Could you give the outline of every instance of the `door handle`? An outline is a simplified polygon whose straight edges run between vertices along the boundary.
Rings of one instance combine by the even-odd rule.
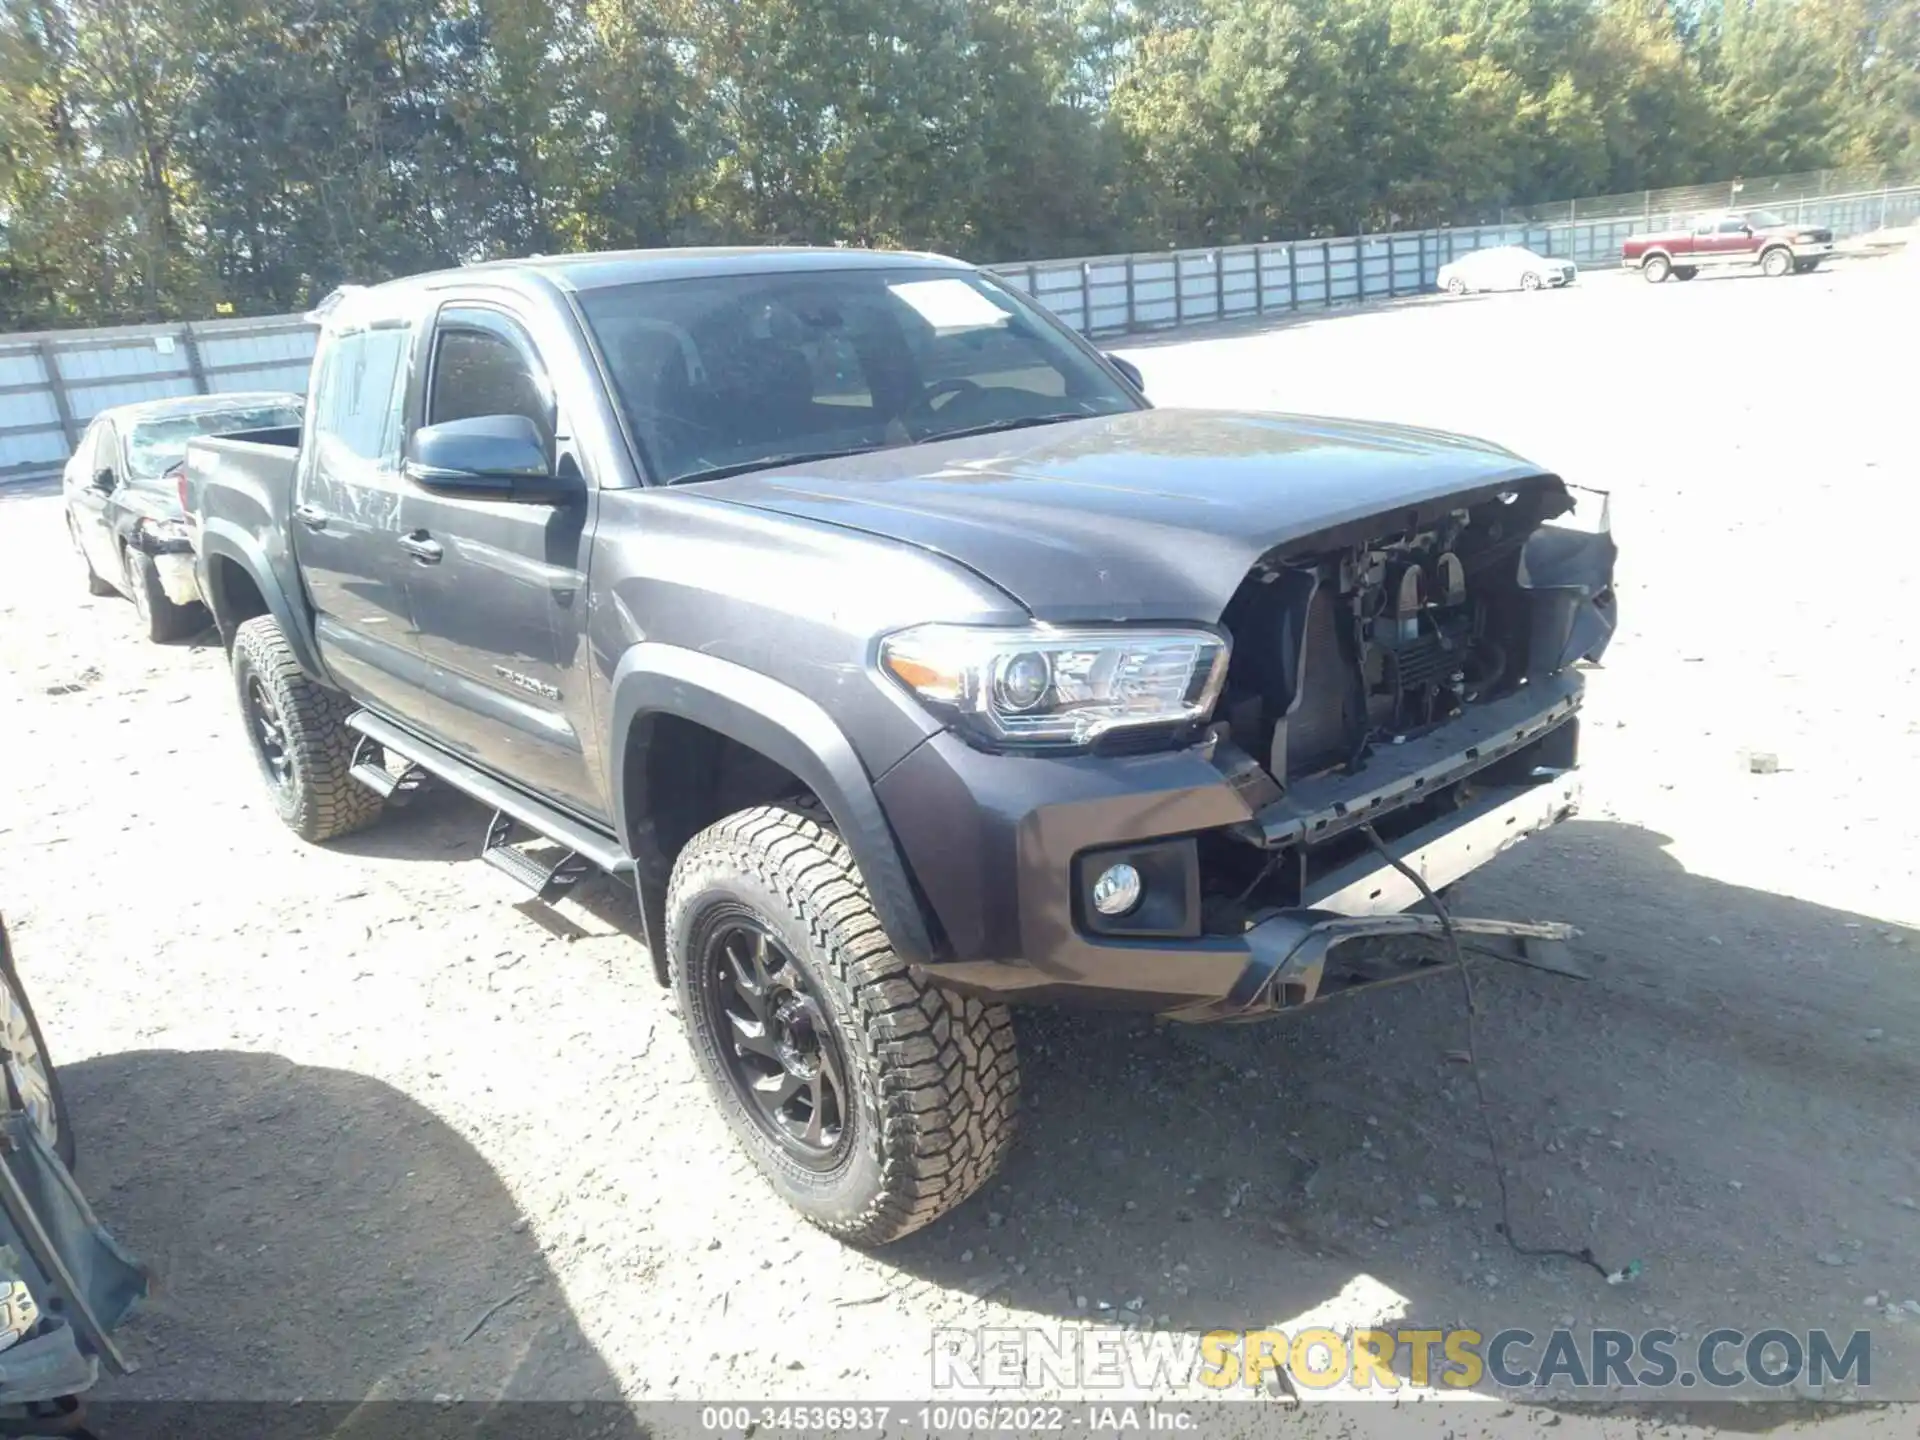
[[[311,504],[303,503],[295,507],[293,513],[295,518],[309,528],[316,531],[324,529],[330,518],[326,512]]]
[[[424,530],[418,530],[402,536],[398,543],[421,563],[430,564],[438,563],[443,555],[443,547]]]

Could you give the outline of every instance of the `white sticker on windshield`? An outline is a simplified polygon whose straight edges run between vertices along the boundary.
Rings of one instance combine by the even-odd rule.
[[[1003,325],[1011,318],[1008,313],[962,280],[951,278],[892,283],[889,290],[918,313],[937,330],[956,330]]]

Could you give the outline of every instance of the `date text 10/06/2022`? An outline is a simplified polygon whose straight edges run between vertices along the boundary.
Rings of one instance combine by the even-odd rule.
[[[718,1434],[745,1434],[761,1431],[784,1433],[935,1435],[956,1432],[1006,1434],[1091,1432],[1103,1435],[1133,1430],[1145,1433],[1185,1433],[1197,1429],[1198,1422],[1191,1406],[1150,1403],[1020,1403],[963,1402],[916,1405],[822,1404],[704,1406],[700,1414],[701,1429]]]

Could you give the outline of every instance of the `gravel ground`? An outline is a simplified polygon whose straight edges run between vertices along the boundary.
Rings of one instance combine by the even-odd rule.
[[[638,943],[632,902],[598,881],[555,910],[513,901],[506,880],[475,860],[485,815],[443,792],[334,847],[305,847],[272,816],[246,754],[218,643],[143,644],[127,602],[88,598],[48,489],[0,489],[0,899],[77,1117],[83,1181],[109,1225],[158,1271],[157,1295],[125,1333],[142,1371],[102,1389],[122,1398],[830,1398],[926,1396],[934,1326],[1069,1323],[1104,1311],[1185,1333],[1286,1323],[1307,1313],[1443,1325],[1873,1330],[1873,1394],[1920,1398],[1920,938],[1913,872],[1920,751],[1909,545],[1920,524],[1911,378],[1920,283],[1912,266],[1874,260],[1779,282],[1733,277],[1657,287],[1601,274],[1564,293],[1439,299],[1133,346],[1156,399],[1401,419],[1491,436],[1613,496],[1624,628],[1591,687],[1585,813],[1463,883],[1458,910],[1574,922],[1593,982],[1483,964],[1478,1041],[1521,1238],[1645,1267],[1619,1288],[1579,1265],[1518,1257],[1497,1234],[1498,1190],[1465,1065],[1461,991],[1445,973],[1258,1026],[1194,1031],[1096,1015],[1024,1014],[1024,1138],[991,1189],[930,1230],[872,1256],[833,1243],[778,1206],[723,1133]],[[1624,1414],[1576,1423],[1624,1433],[1642,1422]],[[1777,755],[1778,773],[1749,773],[1748,750]]]

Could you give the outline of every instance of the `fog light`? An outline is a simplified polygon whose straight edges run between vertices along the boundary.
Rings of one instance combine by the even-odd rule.
[[[1142,883],[1140,873],[1132,864],[1120,863],[1103,870],[1092,887],[1092,904],[1100,914],[1110,917],[1124,916],[1139,904],[1142,894]]]

